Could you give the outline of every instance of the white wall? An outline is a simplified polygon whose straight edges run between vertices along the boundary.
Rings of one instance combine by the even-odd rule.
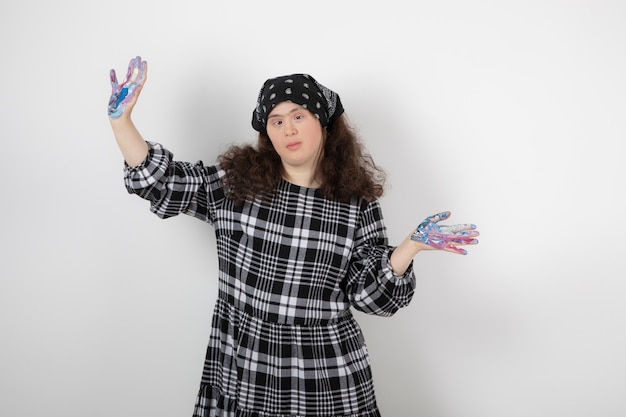
[[[149,79],[133,116],[145,137],[168,145],[179,159],[210,162],[228,143],[254,140],[249,122],[259,86],[267,77],[298,71],[308,72],[341,94],[344,104],[377,161],[388,170],[392,187],[382,201],[392,242],[398,242],[425,216],[447,208],[453,212],[451,222],[477,222],[482,242],[465,257],[433,252],[417,256],[418,289],[412,304],[391,320],[358,315],[370,346],[380,407],[385,417],[616,417],[626,415],[626,304],[624,144],[626,137],[626,3],[619,1],[387,1],[247,2],[160,1],[3,1],[0,7],[2,187],[0,286],[0,416],[190,416],[200,378],[216,286],[216,258],[211,227],[185,217],[162,221],[149,213],[147,203],[125,192],[122,181],[122,162],[105,115],[109,94],[108,70],[113,67],[123,76],[129,59],[138,53],[150,62]]]

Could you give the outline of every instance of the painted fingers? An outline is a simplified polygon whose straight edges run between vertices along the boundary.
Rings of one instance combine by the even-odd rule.
[[[473,245],[478,243],[476,237],[480,235],[474,224],[440,225],[437,223],[450,217],[450,212],[446,211],[428,217],[420,224],[412,235],[411,240],[425,244],[435,249],[466,255],[468,251],[458,246],[467,245]]]
[[[119,84],[116,73],[113,68],[110,72],[110,78],[112,91],[108,107],[108,115],[114,119],[119,118],[124,112],[129,104],[135,99],[140,88],[145,80],[147,67],[146,61],[142,61],[140,55],[130,60],[125,80],[122,84]]]

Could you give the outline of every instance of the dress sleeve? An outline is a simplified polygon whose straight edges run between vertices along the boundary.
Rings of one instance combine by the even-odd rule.
[[[125,164],[125,185],[129,193],[135,194],[151,202],[150,210],[162,219],[182,214],[187,214],[213,224],[216,209],[225,198],[221,180],[225,173],[216,166],[205,167],[201,161],[193,163],[174,161],[172,153],[157,143],[147,142],[149,146],[149,154],[139,166],[131,167]]]
[[[351,304],[357,309],[368,314],[383,316],[390,316],[409,304],[413,296],[416,284],[412,261],[406,272],[401,276],[395,276],[389,264],[389,259],[395,247],[389,246],[380,206],[378,202],[374,201],[362,208],[346,282],[346,292]]]

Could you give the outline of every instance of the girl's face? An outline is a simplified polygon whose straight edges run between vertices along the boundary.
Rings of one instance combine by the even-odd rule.
[[[323,139],[323,132],[321,124],[318,118],[302,106],[289,102],[281,102],[273,108],[268,117],[266,130],[274,148],[281,158],[284,168],[288,172],[292,169],[297,169],[301,172],[304,170],[313,176],[322,153]]]

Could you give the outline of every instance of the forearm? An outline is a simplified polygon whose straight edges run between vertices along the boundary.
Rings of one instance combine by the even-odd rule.
[[[128,165],[132,167],[139,165],[145,160],[148,154],[148,145],[139,132],[132,121],[129,115],[127,116],[124,115],[117,119],[109,118],[115,138],[125,160]]]
[[[424,245],[420,243],[411,240],[411,236],[409,235],[404,239],[402,243],[395,248],[390,259],[390,265],[395,275],[403,275],[407,270],[413,259],[420,251],[424,249]]]

